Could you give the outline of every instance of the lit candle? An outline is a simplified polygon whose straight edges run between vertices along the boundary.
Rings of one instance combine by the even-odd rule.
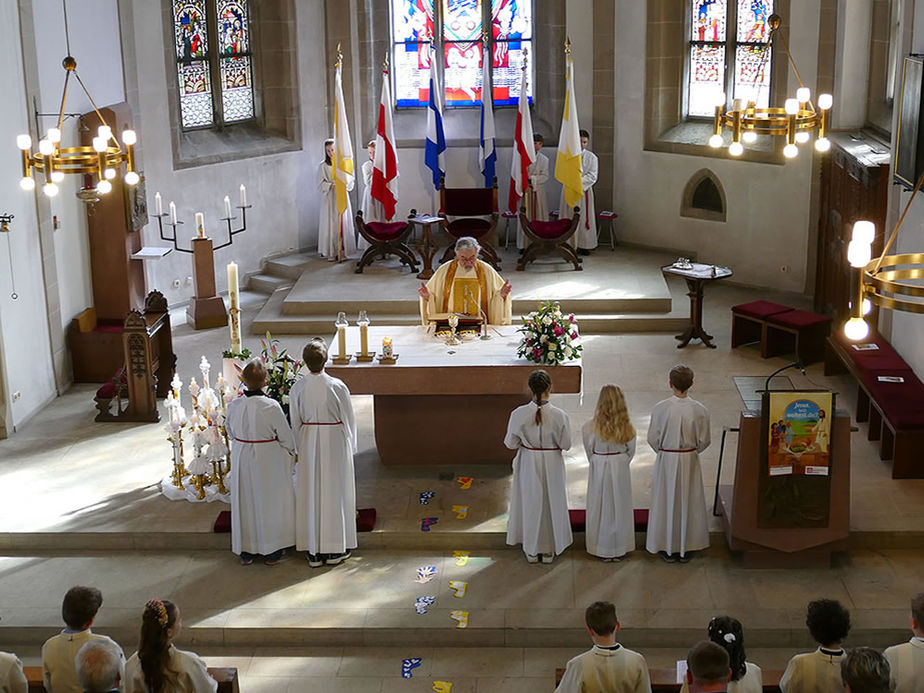
[[[388,337],[384,337],[382,344],[382,356],[385,358],[391,358],[393,354],[393,349],[392,338]]]
[[[195,222],[197,233],[198,238],[205,238],[204,223],[204,214],[198,211],[195,215]]]
[[[170,215],[170,222],[173,226],[177,224],[177,219],[176,208],[175,204],[172,200],[169,205]]]
[[[155,198],[155,210],[157,217],[163,214],[162,205],[162,198],[160,193],[156,191]]]
[[[239,315],[239,299],[238,266],[233,261],[227,265],[227,274],[229,297],[230,328],[231,350],[235,355],[241,353],[241,335]]]
[[[240,186],[240,207],[246,207],[247,203],[246,202],[246,189],[242,183]]]
[[[232,215],[231,212],[231,205],[230,201],[229,196],[224,197],[225,212],[226,218],[230,219]]]

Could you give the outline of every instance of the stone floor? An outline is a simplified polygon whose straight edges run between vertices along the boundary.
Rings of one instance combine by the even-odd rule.
[[[450,469],[382,468],[373,452],[371,398],[356,397],[360,436],[357,472],[359,506],[378,509],[376,532],[360,536],[360,551],[341,567],[312,570],[297,556],[276,567],[240,567],[228,549],[228,536],[210,533],[218,505],[170,502],[160,496],[156,483],[170,471],[170,452],[161,425],[93,424],[92,386],[73,386],[0,446],[0,649],[19,651],[27,663],[36,663],[41,642],[58,628],[60,596],[74,583],[99,585],[106,599],[96,625],[133,652],[141,606],[151,595],[174,599],[184,611],[182,645],[201,653],[212,666],[238,666],[244,690],[430,690],[433,679],[451,680],[456,691],[551,690],[554,669],[586,647],[581,614],[588,601],[604,598],[616,602],[623,624],[622,641],[646,654],[652,667],[669,668],[702,633],[710,617],[724,611],[744,621],[750,659],[769,669],[781,668],[795,650],[810,646],[803,627],[805,602],[822,595],[842,600],[854,614],[853,644],[883,646],[906,638],[908,598],[919,590],[924,554],[919,526],[924,516],[924,480],[894,480],[862,426],[852,435],[851,550],[837,556],[831,569],[748,570],[726,549],[716,521],[711,549],[688,565],[667,565],[639,550],[619,564],[601,564],[584,554],[582,537],[551,566],[527,566],[518,549],[503,547],[509,468],[478,465]],[[712,413],[713,446],[703,455],[704,484],[711,500],[723,427],[735,427],[742,402],[731,378],[737,375],[766,375],[787,362],[785,358],[761,360],[755,347],[729,349],[729,306],[760,297],[807,308],[805,297],[758,292],[726,283],[708,288],[704,322],[720,346],[713,351],[696,344],[678,352],[670,333],[585,335],[585,395],[555,395],[555,403],[569,411],[575,431],[591,416],[600,385],[611,381],[623,387],[640,440],[644,440],[651,406],[666,395],[666,370],[681,359],[697,371],[693,393]],[[228,338],[225,329],[193,332],[176,311],[174,336],[180,374],[188,382],[203,354],[215,363]],[[845,377],[825,378],[818,363],[805,375],[789,372],[796,387],[829,387],[838,392],[839,406],[853,411],[855,392]],[[583,507],[588,466],[579,442],[566,456],[570,506]],[[653,452],[642,441],[632,468],[636,507],[648,507]],[[734,478],[734,434],[724,457],[723,484]],[[400,679],[401,658],[422,657],[413,679]],[[264,298],[244,294],[245,329]],[[437,577],[425,585],[414,581],[418,566],[436,565]],[[458,629],[448,613],[455,608],[469,611],[469,629]],[[415,597],[437,597],[426,615],[414,613]],[[456,521],[450,506],[463,502],[471,507],[468,518]],[[465,597],[452,597],[449,580],[467,581]],[[681,282],[668,281],[675,302],[687,302]],[[441,519],[428,535],[418,531],[423,516]],[[468,491],[451,480],[457,474],[476,478]],[[284,345],[298,352],[304,337],[281,337]],[[456,566],[453,550],[470,551],[468,565]],[[419,492],[436,491],[429,507],[418,504]]]

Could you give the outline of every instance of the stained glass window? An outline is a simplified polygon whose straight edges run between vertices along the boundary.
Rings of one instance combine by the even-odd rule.
[[[772,51],[769,44],[770,29],[768,20],[773,11],[773,0],[691,0],[690,5],[690,41],[688,59],[687,112],[689,116],[714,116],[717,97],[724,92],[727,101],[738,99],[755,102],[760,109],[769,106]]]
[[[494,104],[500,106],[517,105],[519,96],[520,70],[532,39],[532,0],[399,0],[391,0],[394,51],[393,66],[396,106],[401,107],[426,107],[429,95],[429,45],[432,39],[443,58],[441,67],[447,107],[480,105],[484,53],[483,34],[488,29],[488,49],[491,60]]]
[[[209,70],[207,59],[208,39],[204,0],[180,0],[174,3],[174,20],[180,108],[182,117],[182,128],[187,129],[214,125],[212,98]]]

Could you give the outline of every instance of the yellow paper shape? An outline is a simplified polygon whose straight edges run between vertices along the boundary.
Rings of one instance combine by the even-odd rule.
[[[459,580],[450,580],[449,585],[450,589],[454,590],[454,597],[459,598],[463,597],[465,595],[467,587],[467,582]]]
[[[456,519],[464,519],[467,517],[469,506],[463,505],[452,505],[452,512],[456,513]]]
[[[473,481],[473,477],[457,477],[456,481],[461,484],[460,485],[461,490],[468,490],[471,486]]]
[[[438,693],[450,693],[452,687],[452,683],[438,680],[433,682],[432,690]]]
[[[450,614],[451,618],[457,621],[457,628],[467,628],[468,626],[469,612],[460,610],[453,610]]]
[[[466,566],[470,555],[468,551],[463,551],[457,550],[453,552],[453,557],[456,558],[456,566]]]

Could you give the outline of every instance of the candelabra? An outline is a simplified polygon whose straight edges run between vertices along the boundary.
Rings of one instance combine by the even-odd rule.
[[[153,216],[157,219],[160,238],[173,244],[172,250],[190,254],[196,253],[195,247],[185,248],[179,245],[177,234],[177,227],[185,223],[177,217],[175,202],[169,202],[169,214],[163,211],[161,195],[158,191],[155,195],[155,212]],[[232,224],[239,218],[231,213],[232,209],[228,195],[224,197],[225,215],[219,219],[227,224],[228,237],[226,241],[209,249],[212,251],[221,249],[232,244],[234,236],[247,230],[246,212],[254,206],[247,203],[246,190],[245,185],[240,185],[240,203],[234,207],[240,210],[241,224],[240,228],[234,229]],[[204,216],[200,211],[195,214],[196,226],[196,239],[205,239]],[[165,224],[171,228],[171,236],[166,235],[164,229],[164,219],[170,219]]]

